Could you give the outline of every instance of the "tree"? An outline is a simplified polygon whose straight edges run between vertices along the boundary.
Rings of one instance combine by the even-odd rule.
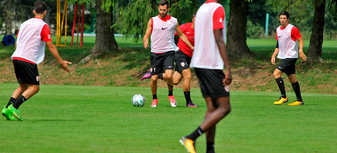
[[[5,22],[6,26],[5,27],[7,36],[8,35],[12,35],[12,28],[13,14],[13,10],[12,6],[13,0],[7,0],[6,3],[5,18]]]
[[[309,61],[317,61],[321,60],[322,49],[323,39],[323,34],[324,24],[325,6],[326,0],[315,0],[315,9],[313,25],[311,37],[310,42],[310,44],[307,52]]]
[[[97,53],[101,53],[114,51],[118,51],[118,45],[115,39],[114,34],[114,28],[111,28],[112,24],[113,26],[112,19],[112,5],[108,6],[102,6],[103,4],[103,0],[96,0],[96,41],[95,46],[93,52]],[[106,0],[104,1],[108,1],[110,0]]]
[[[230,58],[233,59],[242,59],[251,58],[253,54],[252,53],[249,49],[246,42],[247,37],[246,36],[247,14],[248,16],[248,2],[244,0],[231,0],[230,3],[230,10],[228,26],[227,41],[227,54],[228,52]]]
[[[92,54],[89,55],[80,61],[79,63],[85,63],[98,56],[102,54],[111,52],[115,52],[119,50],[118,44],[114,36],[114,28],[112,28],[113,23],[112,18],[113,20],[113,15],[112,13],[115,0],[96,0],[96,26],[95,24],[96,30],[96,36],[95,45],[92,51]]]
[[[118,32],[132,36],[133,36],[137,39],[139,39],[139,36],[143,34],[146,29],[146,27],[147,23],[150,18],[151,17],[155,15],[156,4],[156,0],[150,0],[152,1],[146,0],[137,0],[133,2],[129,2],[129,3],[126,8],[121,10],[120,16],[117,20],[113,27],[119,30],[118,31]]]

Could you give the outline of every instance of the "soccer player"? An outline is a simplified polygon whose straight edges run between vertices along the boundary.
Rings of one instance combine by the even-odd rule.
[[[17,35],[16,49],[12,56],[13,63],[16,76],[19,86],[13,93],[8,103],[2,110],[2,115],[6,117],[8,121],[9,120],[22,120],[18,110],[21,104],[22,104],[34,95],[39,91],[39,75],[37,65],[43,61],[45,54],[45,45],[46,43],[51,53],[56,59],[60,64],[64,70],[68,72],[70,71],[68,65],[72,63],[61,59],[59,55],[57,50],[53,44],[50,34],[50,29],[47,23],[43,21],[47,11],[46,9],[47,7],[45,3],[41,1],[37,1],[35,5],[33,12],[35,14],[35,18],[30,19],[21,24],[19,33]]]
[[[169,92],[168,96],[170,103],[172,107],[176,107],[177,103],[173,95],[173,84],[172,75],[174,63],[174,55],[178,48],[174,42],[174,38],[175,30],[179,36],[189,47],[193,49],[193,45],[189,42],[187,37],[183,34],[179,26],[177,19],[167,14],[169,10],[168,3],[166,0],[160,0],[158,7],[159,12],[158,16],[152,17],[148,22],[147,29],[143,39],[143,44],[146,49],[149,45],[148,41],[151,34],[151,58],[150,56],[151,64],[151,89],[153,97],[152,103],[149,107],[156,107],[158,103],[157,94],[157,86],[158,74],[163,73],[163,65],[165,68],[165,74],[167,78],[167,83]]]
[[[295,65],[299,55],[304,62],[307,58],[303,51],[303,47],[304,45],[303,40],[299,31],[295,26],[289,24],[289,13],[286,11],[282,11],[279,15],[279,20],[281,24],[276,31],[276,36],[277,44],[273,54],[271,58],[271,63],[275,66],[275,57],[277,54],[277,58],[282,59],[281,63],[277,67],[274,71],[273,75],[280,90],[281,96],[279,100],[274,102],[275,105],[280,105],[287,102],[288,100],[287,96],[285,91],[284,82],[281,76],[285,72],[288,76],[288,78],[291,83],[296,95],[297,100],[292,103],[287,104],[290,105],[304,105],[301,95],[300,88],[299,84],[296,78],[295,69]],[[297,47],[299,42],[299,48]]]
[[[188,152],[195,153],[195,147],[194,145],[197,138],[206,131],[207,153],[214,153],[214,145],[216,126],[217,123],[230,113],[231,110],[229,94],[229,85],[233,82],[226,50],[225,41],[226,25],[225,12],[223,7],[220,3],[220,0],[209,0],[200,6],[197,12],[195,22],[195,49],[192,58],[190,67],[195,69],[195,72],[199,80],[200,88],[207,105],[206,115],[204,120],[197,129],[190,134],[180,139],[180,142],[184,145]],[[223,71],[225,66],[225,74]]]
[[[190,97],[190,90],[191,76],[191,72],[189,66],[193,54],[193,50],[185,43],[180,39],[179,40],[177,45],[180,49],[175,53],[176,71],[173,72],[173,84],[176,85],[180,83],[183,78],[184,78],[183,87],[183,89],[187,107],[198,107],[192,101]],[[181,31],[185,34],[191,44],[194,45],[194,29],[195,13],[194,13],[192,18],[192,22],[183,24],[181,25],[180,26]],[[159,73],[158,78],[163,80],[167,80],[165,73]]]

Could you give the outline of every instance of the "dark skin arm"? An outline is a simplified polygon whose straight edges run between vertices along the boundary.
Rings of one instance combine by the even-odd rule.
[[[224,63],[225,71],[225,77],[223,81],[223,84],[226,85],[230,85],[232,81],[232,77],[229,64],[226,48],[225,42],[224,42],[222,29],[215,29],[213,31],[215,38],[217,46],[218,46],[221,57]]]

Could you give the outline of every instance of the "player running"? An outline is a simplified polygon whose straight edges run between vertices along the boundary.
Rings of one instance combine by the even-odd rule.
[[[189,67],[191,59],[193,54],[193,50],[185,43],[180,39],[179,40],[177,45],[179,49],[175,54],[176,69],[177,70],[173,72],[173,84],[176,85],[178,84],[184,79],[183,85],[183,89],[187,107],[198,107],[192,101],[190,97],[190,90],[191,76],[191,72]],[[194,45],[194,29],[195,13],[194,13],[192,18],[192,22],[183,24],[181,25],[180,26],[181,31],[185,34],[191,44]],[[157,78],[167,81],[167,77],[166,77],[165,73],[160,73]],[[141,80],[152,77],[151,76],[151,70],[149,70],[142,78]]]
[[[47,23],[46,24],[43,20],[47,12],[46,8],[47,8],[45,3],[41,1],[37,1],[35,5],[33,12],[35,14],[35,18],[30,19],[21,24],[19,33],[17,35],[16,49],[11,58],[12,58],[15,72],[17,80],[20,86],[14,91],[7,105],[3,108],[1,113],[9,120],[22,120],[18,109],[22,103],[26,101],[34,95],[39,91],[39,75],[37,65],[43,61],[45,54],[45,45],[47,45],[51,53],[56,59],[60,64],[64,70],[68,72],[70,71],[68,65],[72,62],[65,61],[60,57],[57,50],[53,44],[50,35],[50,29]]]
[[[230,113],[231,110],[229,94],[229,86],[232,81],[232,77],[226,51],[225,41],[226,25],[225,13],[223,6],[219,4],[220,0],[209,0],[202,5],[201,5],[197,12],[195,22],[195,48],[190,67],[194,68],[199,81],[201,91],[207,105],[207,109],[205,119],[198,128],[189,135],[181,138],[180,141],[190,153],[195,153],[195,142],[198,137],[206,131],[207,153],[214,153],[214,142],[216,127],[217,123]],[[225,66],[225,75],[223,70]]]
[[[304,45],[303,40],[299,31],[295,26],[289,24],[289,13],[286,11],[282,11],[279,15],[279,19],[281,24],[276,31],[276,36],[277,44],[273,54],[271,58],[271,63],[275,66],[275,57],[277,54],[277,58],[282,59],[281,63],[277,67],[274,71],[273,75],[280,90],[281,96],[279,100],[274,102],[275,105],[280,105],[287,102],[288,100],[285,89],[283,80],[281,76],[285,72],[288,76],[288,78],[291,83],[296,95],[297,100],[294,102],[287,105],[304,105],[301,95],[300,88],[299,84],[296,78],[295,69],[295,65],[299,55],[304,62],[307,58],[303,51],[303,47]],[[299,49],[298,46],[298,41],[299,43]]]
[[[183,34],[179,26],[177,19],[167,14],[169,10],[168,3],[166,0],[160,0],[158,7],[159,12],[158,16],[152,17],[148,22],[147,29],[143,39],[143,44],[146,49],[149,45],[148,41],[151,34],[151,58],[150,56],[151,64],[151,89],[153,97],[152,103],[149,107],[156,107],[158,103],[157,94],[157,86],[158,74],[163,73],[163,67],[165,67],[165,74],[167,78],[167,83],[169,92],[168,96],[170,103],[172,107],[176,107],[177,103],[173,95],[173,84],[172,75],[174,63],[174,56],[175,52],[179,49],[176,45],[174,41],[174,35],[176,30],[179,36],[189,47],[193,49],[193,45],[189,42],[187,37]]]

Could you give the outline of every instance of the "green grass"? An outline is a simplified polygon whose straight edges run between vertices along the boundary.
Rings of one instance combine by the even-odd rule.
[[[91,86],[42,85],[40,92],[20,107],[21,113],[24,121],[8,121],[1,117],[0,124],[0,152],[32,152],[37,153],[42,152],[97,152],[136,153],[184,153],[185,149],[178,142],[180,137],[190,133],[203,121],[206,106],[199,89],[191,89],[192,100],[201,107],[195,108],[187,108],[183,106],[185,102],[181,89],[175,89],[175,96],[178,102],[178,108],[171,108],[167,96],[167,89],[160,87],[158,92],[159,104],[157,108],[150,108],[150,88],[140,87],[113,87]],[[271,103],[278,98],[279,93],[271,92],[231,91],[231,97],[232,113],[218,124],[215,147],[218,153],[228,152],[232,153],[253,152],[259,153],[263,152],[274,153],[298,153],[335,152],[337,148],[337,129],[336,114],[337,106],[335,102],[337,95],[328,95],[303,93],[304,106],[275,106]],[[0,96],[1,104],[5,105],[17,84],[0,84]],[[130,101],[132,96],[137,93],[143,94],[146,98],[146,105],[142,108],[133,107]],[[197,150],[205,153],[205,136],[203,135],[197,140]],[[287,93],[291,101],[295,99],[294,92]]]

